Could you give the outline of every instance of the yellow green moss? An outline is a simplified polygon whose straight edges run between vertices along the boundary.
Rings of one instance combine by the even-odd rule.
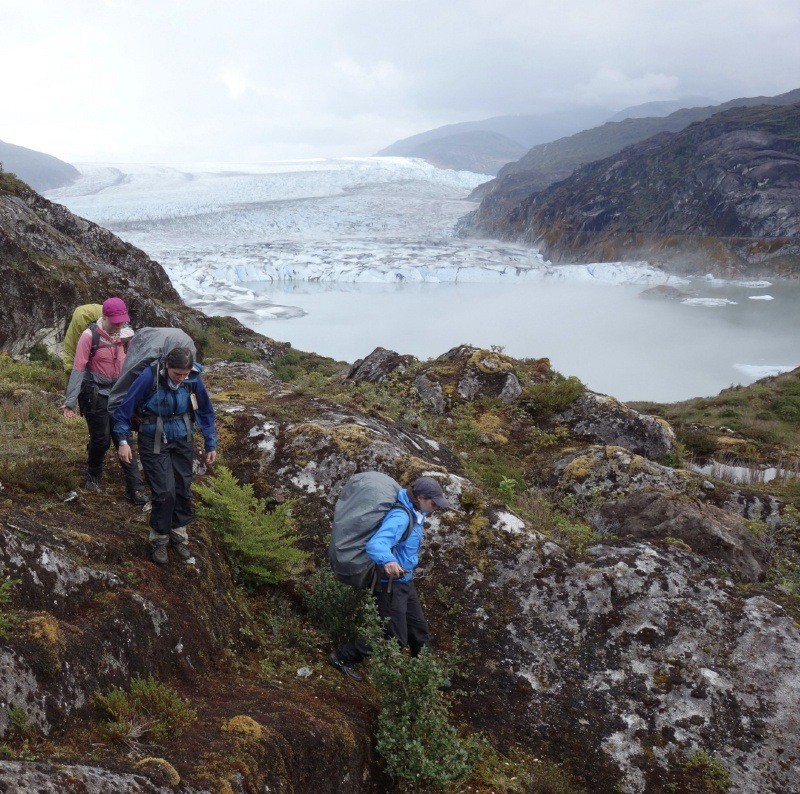
[[[251,717],[246,715],[238,715],[223,723],[222,728],[223,731],[242,735],[259,741],[263,736],[263,729],[261,725]]]
[[[504,423],[503,419],[495,414],[487,412],[479,417],[475,422],[476,426],[483,435],[487,437],[490,441],[501,444],[507,444],[508,438],[502,431]]]
[[[152,757],[147,757],[135,763],[135,768],[146,775],[159,785],[173,787],[179,786],[181,779],[179,773],[169,762],[162,758]]]
[[[43,653],[47,661],[48,672],[54,674],[60,672],[62,667],[61,658],[64,648],[64,641],[57,620],[51,615],[46,613],[28,619],[21,624],[21,628],[27,635],[32,643],[36,645]]]
[[[513,360],[506,356],[498,352],[482,350],[478,350],[473,353],[468,362],[468,366],[473,367],[485,374],[492,374],[512,372],[514,368]]]
[[[579,456],[572,460],[565,468],[563,474],[564,478],[571,480],[580,481],[585,480],[592,472],[595,462],[593,457],[587,454]]]

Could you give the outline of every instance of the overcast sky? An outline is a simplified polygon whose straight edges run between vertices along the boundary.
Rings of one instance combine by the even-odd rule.
[[[537,113],[588,104],[617,110],[634,104],[695,94],[723,101],[737,96],[772,95],[800,87],[800,0],[309,0],[0,0],[0,139],[47,152],[70,161],[242,161],[371,154],[395,140],[443,124],[507,114]]]

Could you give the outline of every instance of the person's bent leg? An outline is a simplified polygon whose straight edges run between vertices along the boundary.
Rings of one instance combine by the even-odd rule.
[[[89,441],[87,445],[87,477],[99,485],[102,477],[104,457],[110,445],[110,425],[107,411],[102,409],[94,410],[88,409],[83,412],[89,432]]]
[[[406,616],[408,604],[409,594],[414,585],[410,582],[400,582],[394,581],[391,590],[383,589],[375,594],[379,615],[386,620],[386,636],[396,639],[402,648],[408,644],[408,629]]]
[[[170,529],[184,528],[194,520],[191,485],[194,461],[194,446],[191,439],[178,439],[168,444],[173,475],[175,498],[175,502],[171,519]]]
[[[135,504],[144,504],[148,501],[145,492],[145,486],[139,468],[137,450],[131,438],[130,444],[132,456],[131,462],[119,461],[125,481],[126,487],[126,496]],[[112,434],[112,439],[115,449],[119,450],[119,444]],[[109,422],[112,420],[109,414]]]

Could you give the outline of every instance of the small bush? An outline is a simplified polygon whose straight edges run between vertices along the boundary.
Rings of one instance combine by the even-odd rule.
[[[716,794],[729,791],[731,784],[730,774],[720,760],[701,750],[697,750],[679,765],[675,790],[696,792],[700,794]]]
[[[573,376],[565,378],[557,373],[553,379],[526,387],[523,396],[523,400],[529,411],[535,416],[545,416],[562,411],[565,409],[584,393],[586,389],[579,379]]]
[[[223,544],[230,556],[235,576],[243,583],[249,586],[281,583],[305,558],[304,553],[295,547],[297,536],[290,517],[291,503],[284,503],[269,512],[265,500],[256,498],[251,484],[242,485],[225,466],[218,466],[214,477],[194,487],[203,503],[198,506],[198,512],[220,536]]]
[[[354,640],[358,635],[364,609],[368,599],[368,593],[340,583],[329,569],[321,567],[308,582],[308,589],[304,591],[303,598],[311,622],[338,644]]]
[[[106,694],[96,694],[94,699],[96,704],[104,713],[103,733],[110,738],[128,744],[135,744],[141,739],[163,741],[180,736],[196,718],[196,711],[188,706],[176,691],[164,685],[152,677],[144,678],[136,677],[131,680],[129,691],[114,687]]]
[[[62,362],[51,353],[44,344],[38,343],[31,348],[28,354],[29,361],[39,363],[50,369],[62,371]]]
[[[365,633],[372,648],[370,663],[371,678],[381,700],[376,737],[376,751],[382,757],[386,773],[400,783],[423,790],[446,786],[449,782],[463,779],[471,772],[475,741],[460,739],[455,728],[450,722],[447,702],[440,688],[447,681],[447,675],[437,660],[426,649],[414,658],[404,652],[394,639],[386,638],[376,607],[372,604],[365,617]]]

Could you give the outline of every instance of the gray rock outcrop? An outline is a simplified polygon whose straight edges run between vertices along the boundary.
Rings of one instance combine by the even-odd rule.
[[[676,439],[673,430],[665,420],[635,411],[611,397],[591,392],[585,392],[563,412],[563,417],[571,426],[575,433],[593,441],[609,445],[620,446],[640,455],[653,459],[660,459],[674,451]]]

